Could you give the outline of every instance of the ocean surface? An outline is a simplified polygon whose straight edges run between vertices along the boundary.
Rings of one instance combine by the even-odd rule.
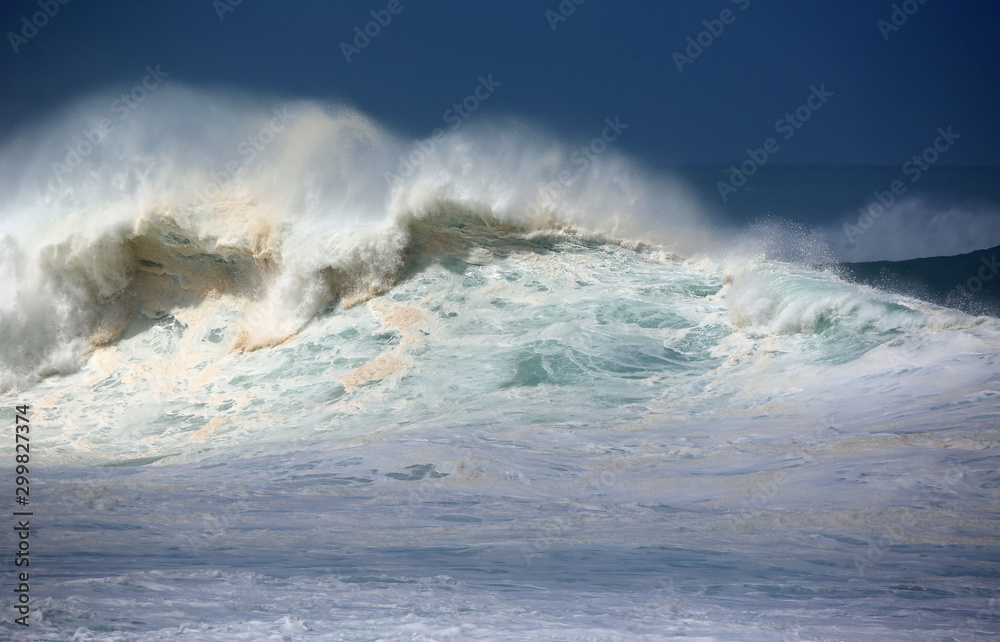
[[[5,558],[0,637],[21,640],[976,640],[1000,635],[1000,320],[846,281],[836,260],[894,258],[845,254],[820,231],[774,219],[742,226],[713,218],[714,205],[674,174],[649,170],[609,149],[583,164],[570,143],[515,121],[472,124],[417,142],[395,134],[350,108],[163,89],[165,97],[96,137],[102,101],[47,120],[0,149],[0,284],[0,418],[11,427],[16,404],[30,404],[31,626],[15,625],[14,516],[14,429],[4,438],[1,492],[11,500],[1,531]]]

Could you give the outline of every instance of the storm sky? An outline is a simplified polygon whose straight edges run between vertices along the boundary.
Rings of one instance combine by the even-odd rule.
[[[991,2],[930,0],[808,2],[747,0],[610,2],[598,0],[459,2],[404,0],[360,2],[200,0],[163,1],[9,0],[0,19],[5,37],[0,60],[0,141],[98,91],[115,96],[142,84],[148,68],[165,71],[167,82],[205,88],[226,87],[273,96],[347,102],[404,135],[423,137],[444,124],[449,109],[473,94],[483,77],[496,85],[488,99],[473,102],[476,118],[516,116],[573,140],[600,134],[605,118],[618,118],[631,129],[620,143],[622,151],[654,164],[724,163],[737,160],[775,134],[786,114],[804,116],[773,160],[782,164],[900,164],[934,142],[938,128],[951,126],[963,141],[948,152],[947,165],[1000,165],[1000,38],[1000,5]]]

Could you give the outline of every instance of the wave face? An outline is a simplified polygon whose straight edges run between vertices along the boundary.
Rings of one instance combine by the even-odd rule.
[[[448,138],[410,143],[391,135],[354,110],[299,103],[263,108],[242,97],[212,98],[183,90],[164,90],[165,95],[115,127],[93,127],[105,116],[95,99],[80,106],[67,118],[8,144],[2,156],[3,183],[2,278],[11,296],[0,314],[0,325],[22,347],[3,355],[3,385],[8,388],[31,373],[67,372],[82,365],[92,347],[114,341],[136,317],[157,318],[177,309],[199,309],[209,300],[223,300],[245,320],[230,348],[253,349],[285,341],[331,304],[350,305],[389,289],[404,273],[412,248],[413,224],[448,211],[525,231],[574,227],[595,235],[636,236],[643,224],[669,211],[671,222],[660,229],[672,248],[691,247],[701,233],[689,199],[675,183],[636,179],[637,168],[610,153],[585,165],[571,164],[569,149],[512,125],[503,129],[504,145],[496,146],[498,127],[449,132]]]
[[[99,110],[92,103],[5,148],[0,275],[9,295],[0,308],[1,362],[7,414],[17,399],[32,404],[43,493],[38,511],[57,518],[39,574],[53,574],[50,594],[37,607],[38,627],[55,640],[126,632],[138,639],[158,639],[178,627],[208,639],[222,635],[331,639],[347,630],[357,639],[406,636],[618,638],[622,621],[637,635],[663,635],[664,629],[736,639],[779,638],[794,624],[798,636],[907,637],[924,627],[959,637],[988,629],[995,563],[997,438],[1000,421],[1000,323],[842,281],[834,274],[804,266],[824,252],[792,234],[778,244],[797,264],[761,257],[780,232],[773,227],[729,251],[678,182],[646,175],[610,151],[581,169],[568,147],[515,123],[455,130],[442,141],[405,142],[351,109],[297,103],[265,108],[243,96],[211,97],[179,89],[122,124],[68,173],[58,168]],[[137,607],[136,594],[149,592],[186,597]],[[921,618],[890,618],[903,607],[920,610]]]

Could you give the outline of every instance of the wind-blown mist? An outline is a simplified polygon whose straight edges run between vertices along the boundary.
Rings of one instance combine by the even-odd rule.
[[[827,229],[827,237],[839,260],[852,262],[889,260],[896,261],[918,258],[956,255],[1000,245],[1000,211],[994,206],[969,204],[941,206],[916,197],[909,197],[896,204],[879,218],[871,220],[866,228],[857,227],[857,220],[849,221],[850,233],[846,232],[843,224]]]
[[[611,148],[586,163],[574,162],[574,145],[514,120],[462,124],[441,137],[413,142],[350,108],[163,87],[99,137],[92,130],[112,112],[100,95],[23,133],[0,150],[0,286],[0,388],[6,407],[32,405],[33,508],[46,518],[44,546],[30,567],[47,593],[32,608],[32,631],[48,639],[262,638],[313,639],[657,639],[676,634],[742,639],[912,639],[926,629],[960,638],[987,630],[997,570],[997,427],[1000,420],[1000,323],[844,281],[828,268],[836,254],[821,230],[770,221],[740,229],[714,224],[681,181],[649,172]],[[858,241],[872,247],[894,228],[884,217]]]
[[[451,131],[443,143],[401,140],[351,108],[299,102],[267,104],[237,95],[219,96],[165,87],[122,120],[104,128],[97,124],[113,115],[110,98],[93,97],[64,116],[8,144],[2,153],[5,200],[2,213],[5,285],[19,296],[7,300],[4,322],[27,348],[7,357],[18,368],[57,372],[78,367],[88,352],[87,343],[98,345],[117,339],[135,312],[156,318],[172,308],[196,306],[201,300],[224,297],[248,320],[237,334],[236,347],[255,348],[285,340],[331,303],[353,304],[389,288],[405,270],[414,223],[446,212],[528,232],[569,227],[591,234],[657,240],[676,250],[689,250],[706,239],[693,201],[676,182],[643,178],[637,168],[611,151],[583,167],[570,164],[570,149],[514,123]]]

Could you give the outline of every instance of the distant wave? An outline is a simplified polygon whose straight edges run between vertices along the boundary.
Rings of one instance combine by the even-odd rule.
[[[939,256],[952,256],[1000,245],[1000,212],[992,205],[971,203],[943,206],[915,196],[904,198],[877,219],[865,218],[860,221],[864,227],[859,226],[858,215],[853,215],[845,222],[827,231],[827,237],[832,248],[842,260],[852,262],[875,261],[896,261]],[[845,226],[849,226],[850,234],[845,232]]]

